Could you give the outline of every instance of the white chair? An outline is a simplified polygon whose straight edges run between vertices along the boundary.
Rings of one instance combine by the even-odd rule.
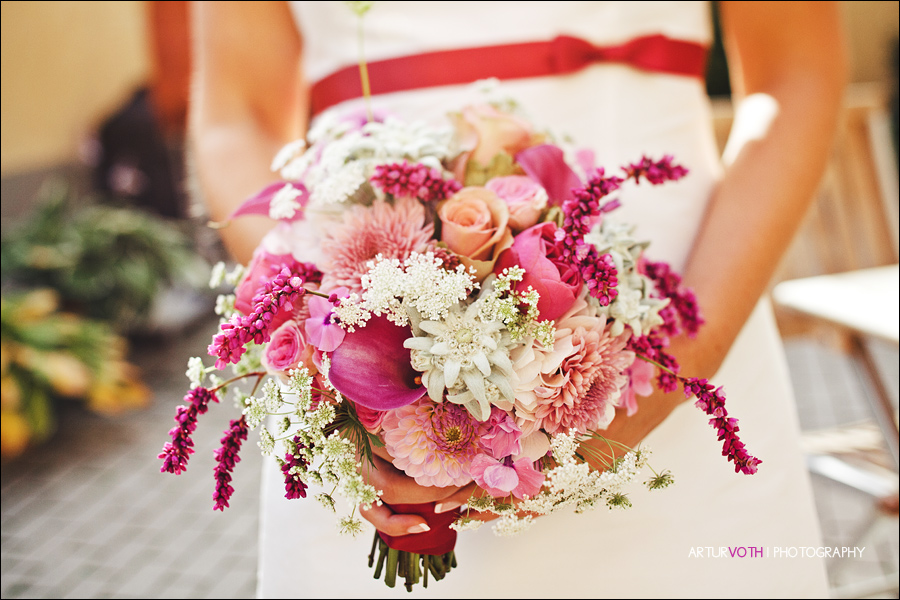
[[[857,540],[862,540],[887,519],[896,528],[900,437],[897,412],[870,349],[872,338],[900,346],[900,270],[898,263],[897,170],[881,90],[860,86],[849,91],[836,147],[815,204],[781,269],[772,294],[784,336],[826,327],[839,338],[865,380],[866,393],[875,427],[855,426],[822,432],[810,432],[807,441],[809,470],[874,496],[872,515],[857,531]],[[899,592],[897,571],[880,578],[832,588],[832,597],[848,598]],[[863,450],[862,456],[878,457],[879,441],[887,448],[887,461],[853,462],[848,455],[854,450]]]

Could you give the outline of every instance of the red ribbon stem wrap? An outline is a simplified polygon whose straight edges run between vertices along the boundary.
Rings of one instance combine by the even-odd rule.
[[[449,527],[459,516],[459,509],[440,513],[434,513],[435,503],[419,504],[401,504],[389,505],[385,503],[394,513],[413,514],[423,517],[431,530],[422,533],[399,536],[391,536],[379,531],[379,535],[389,547],[396,550],[425,555],[443,555],[453,550],[457,537],[457,531]]]

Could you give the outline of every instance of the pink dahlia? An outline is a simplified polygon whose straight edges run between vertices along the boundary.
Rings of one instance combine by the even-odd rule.
[[[562,342],[561,347],[572,349],[563,359],[557,371],[559,387],[547,389],[551,393],[538,395],[534,416],[544,430],[552,434],[567,431],[573,428],[583,433],[590,429],[605,428],[614,417],[623,389],[628,383],[628,369],[634,361],[634,353],[626,349],[628,334],[613,337],[609,334],[604,318],[585,314],[591,310],[587,308],[564,316],[557,325],[557,342]]]
[[[424,251],[434,232],[432,222],[427,222],[423,205],[414,199],[402,198],[392,204],[379,200],[369,207],[356,206],[345,214],[344,221],[335,231],[330,232],[322,243],[324,258],[322,266],[325,275],[322,282],[323,290],[343,286],[356,293],[362,292],[361,279],[368,271],[367,263],[380,254],[386,258],[406,259],[412,252]]]
[[[408,405],[389,411],[382,422],[386,450],[394,457],[393,464],[415,479],[419,485],[443,487],[465,485],[471,481],[470,466],[474,458],[483,452],[480,442],[481,437],[485,432],[484,424],[474,419],[464,407],[449,402],[435,403],[426,397]]]

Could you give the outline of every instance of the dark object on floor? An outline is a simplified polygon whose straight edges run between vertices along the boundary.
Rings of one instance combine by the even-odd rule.
[[[143,208],[165,217],[180,218],[185,216],[185,202],[181,182],[181,151],[168,142],[156,116],[149,91],[143,88],[137,91],[126,104],[103,123],[97,133],[96,155],[94,159],[94,188],[107,196],[126,199],[132,206]]]

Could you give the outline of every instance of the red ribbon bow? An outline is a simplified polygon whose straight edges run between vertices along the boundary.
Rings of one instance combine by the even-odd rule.
[[[616,46],[596,46],[580,38],[561,36],[549,41],[522,43],[438,51],[371,62],[368,66],[372,95],[433,87],[463,84],[493,77],[501,80],[570,74],[598,62],[622,63],[642,70],[704,79],[707,48],[700,43],[673,39],[658,34],[634,39]],[[311,111],[314,115],[333,105],[362,95],[358,66],[348,66],[324,78],[313,85],[311,92]]]
[[[626,64],[642,70],[703,78],[705,74],[706,48],[697,43],[671,39],[661,35],[654,35],[634,39],[617,46],[596,46],[582,39],[568,36],[560,36],[551,41],[551,51],[552,71],[557,74],[564,74],[578,71],[594,63],[603,62]]]

